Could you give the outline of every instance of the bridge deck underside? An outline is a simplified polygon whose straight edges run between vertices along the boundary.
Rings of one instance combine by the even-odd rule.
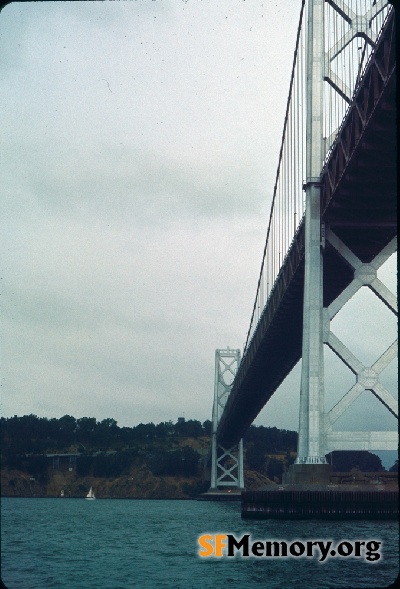
[[[322,219],[363,262],[370,262],[397,233],[396,192],[397,185],[395,67],[394,28],[389,22],[383,40],[378,47],[366,73],[321,175],[322,189]],[[301,357],[303,312],[304,267],[304,223],[302,222],[285,260],[270,297],[238,372],[218,428],[218,441],[226,447],[238,442],[258,414]],[[324,306],[328,306],[346,287],[353,279],[353,271],[327,242],[324,254]]]

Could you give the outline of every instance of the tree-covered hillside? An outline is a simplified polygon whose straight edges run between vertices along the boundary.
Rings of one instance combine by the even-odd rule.
[[[72,470],[78,479],[115,479],[122,477],[145,480],[147,476],[159,479],[171,477],[192,479],[191,486],[186,483],[186,496],[208,489],[209,483],[204,476],[205,459],[208,454],[210,445],[211,422],[180,419],[175,423],[170,422],[140,424],[130,427],[120,427],[114,419],[110,418],[99,421],[92,417],[76,418],[67,414],[60,418],[45,418],[33,415],[0,419],[1,427],[2,470],[25,473],[29,479],[48,486],[56,472]],[[259,472],[263,479],[280,477],[285,463],[292,463],[297,441],[297,434],[280,429],[251,426],[245,437],[245,469]]]
[[[64,484],[60,479],[57,484],[69,485],[71,495],[83,492],[87,485],[108,481],[103,493],[108,493],[112,481],[118,481],[119,486],[115,493],[126,493],[122,496],[148,496],[150,486],[152,497],[190,497],[208,489],[209,481],[205,473],[210,445],[211,422],[180,419],[175,423],[170,422],[140,424],[130,427],[120,427],[114,419],[110,418],[99,421],[92,417],[76,418],[68,414],[58,419],[27,415],[0,419],[1,436],[2,492],[17,495],[22,492],[52,494],[58,476],[64,473]],[[264,484],[269,481],[281,482],[283,473],[296,458],[297,432],[277,428],[251,425],[244,437],[244,469],[249,485]],[[384,471],[379,457],[368,452],[335,452],[326,457],[336,471],[347,471],[356,466],[365,471]],[[21,480],[25,481],[25,487],[21,487]],[[41,486],[34,491],[32,485]]]
[[[76,446],[81,453],[87,450],[118,450],[145,442],[164,441],[171,438],[188,437],[197,438],[204,435],[209,435],[211,430],[211,422],[207,421],[202,425],[199,421],[179,419],[176,424],[169,422],[140,424],[132,427],[119,427],[116,421],[110,417],[99,422],[93,417],[76,418],[67,414],[59,419],[40,417],[32,414],[19,417],[1,418],[1,441],[2,447],[16,454],[31,453],[40,453],[65,449],[71,446]]]

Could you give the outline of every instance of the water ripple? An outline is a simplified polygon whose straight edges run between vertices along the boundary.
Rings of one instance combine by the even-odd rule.
[[[398,573],[398,524],[394,522],[311,522],[245,521],[240,519],[240,503],[214,503],[190,501],[100,500],[89,502],[78,499],[25,499],[3,498],[2,506],[2,578],[8,589],[184,589],[244,589],[265,586],[271,589],[294,589],[301,586],[311,589],[332,589],[385,586],[393,582]],[[322,563],[315,559],[259,559],[249,558],[201,559],[198,555],[197,537],[204,533],[222,533],[226,532],[240,536],[247,532],[255,539],[329,539],[333,540],[378,539],[383,541],[383,556],[377,564],[353,558],[339,559],[332,558]]]

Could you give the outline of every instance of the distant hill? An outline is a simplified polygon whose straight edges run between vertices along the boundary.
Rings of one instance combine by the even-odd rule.
[[[66,415],[58,419],[27,415],[0,419],[1,431],[1,492],[3,496],[25,496],[58,497],[63,492],[64,497],[84,497],[91,485],[98,497],[132,498],[187,499],[195,497],[209,488],[209,474],[206,463],[210,445],[211,422],[180,419],[175,423],[169,422],[140,424],[130,427],[119,427],[116,421],[110,418],[99,421],[91,417],[76,418]],[[297,432],[251,425],[244,438],[245,484],[249,490],[281,480],[282,473],[296,458]],[[355,453],[334,453],[335,470],[347,470],[356,465],[365,470],[383,470],[379,458],[367,452]]]
[[[116,421],[111,418],[99,421],[91,417],[76,418],[66,415],[58,419],[27,415],[1,419],[2,496],[60,496],[83,497],[91,485],[99,497],[160,498],[192,498],[209,489],[209,481],[205,472],[205,459],[209,453],[211,422],[179,419],[177,423],[170,422],[139,424],[132,427],[119,427]],[[246,483],[248,488],[257,488],[262,484],[269,484],[268,467],[272,478],[277,475],[276,461],[281,465],[280,472],[286,459],[291,460],[296,447],[297,433],[277,429],[251,426],[245,441],[245,455],[249,452],[248,465],[246,460]],[[271,454],[278,453],[278,459],[266,454],[267,450]]]

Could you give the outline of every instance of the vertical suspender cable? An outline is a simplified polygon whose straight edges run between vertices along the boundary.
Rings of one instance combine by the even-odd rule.
[[[296,63],[300,36],[302,25],[305,4],[305,0],[302,0],[299,22],[297,31],[296,42],[293,61],[286,111],[280,151],[278,161],[278,166],[274,190],[271,206],[270,216],[268,225],[266,241],[263,252],[261,268],[257,286],[257,292],[258,293],[260,287],[260,283],[263,272],[265,261],[266,252],[268,244],[276,196],[278,182],[283,152],[283,146],[286,130],[289,108],[290,104]],[[250,323],[244,348],[243,355],[246,353],[255,314],[257,303],[257,295],[254,302]],[[274,272],[274,277],[272,280],[276,277]]]

